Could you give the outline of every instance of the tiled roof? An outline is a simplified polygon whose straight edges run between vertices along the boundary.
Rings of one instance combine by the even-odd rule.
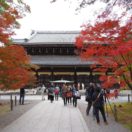
[[[31,43],[43,43],[41,42],[50,43],[73,43],[75,42],[75,38],[79,35],[79,32],[75,31],[53,31],[55,32],[51,31],[53,32],[49,31],[50,32],[46,31],[48,32],[35,32],[29,40],[28,42]]]
[[[20,41],[20,44],[24,45],[27,44],[33,44],[31,45],[38,44],[74,44],[75,42],[75,38],[79,35],[79,31],[44,31],[46,32],[42,31],[34,31],[29,39],[23,39],[23,41],[15,40],[14,41],[19,43]]]
[[[14,41],[17,45],[17,42],[19,44],[20,43],[24,43],[26,39],[13,39],[13,43]]]
[[[50,65],[54,66],[52,65],[56,66],[54,65],[59,66],[69,66],[67,65],[72,66],[77,66],[77,65],[81,66],[86,65],[84,66],[94,64],[96,63],[93,61],[86,61],[80,60],[82,59],[78,56],[50,56],[52,55],[48,56],[39,56],[35,55],[37,56],[31,56],[31,60],[32,64],[35,64],[47,66],[52,66]]]

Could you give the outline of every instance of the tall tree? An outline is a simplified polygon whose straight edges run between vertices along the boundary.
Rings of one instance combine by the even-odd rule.
[[[20,28],[20,26],[18,22],[17,23],[17,19],[23,18],[21,17],[25,14],[22,12],[26,11],[26,12],[30,11],[30,10],[29,6],[24,3],[20,0],[18,0],[18,3],[16,3],[12,0],[0,0],[0,40],[1,44],[6,45],[12,44],[11,43],[11,36],[14,34],[13,29],[16,28]]]
[[[115,82],[119,82],[122,84],[126,84],[131,90],[132,88],[132,29],[132,16],[130,16],[128,20],[127,20],[125,24],[122,24],[121,17],[116,20],[110,20],[106,19],[103,21],[97,21],[95,25],[93,25],[89,24],[84,27],[84,30],[82,30],[80,35],[76,39],[76,44],[79,49],[81,49],[80,52],[82,58],[86,58],[87,59],[91,57],[98,62],[94,65],[100,64],[102,66],[101,68],[97,70],[102,70],[106,72],[109,70],[107,69],[113,69],[114,75],[116,76],[102,76],[101,79],[104,83],[104,87],[111,87]],[[120,75],[120,81],[119,78],[118,78]]]
[[[0,78],[1,88],[6,89],[16,89],[21,87],[29,83],[33,78],[34,80],[33,76],[34,76],[32,71],[31,70],[31,65],[29,63],[29,57],[27,56],[25,51],[23,47],[15,45],[11,45],[3,48],[0,48],[0,57],[2,61],[2,63],[0,65]]]
[[[14,34],[13,29],[15,28],[19,28],[20,26],[18,22],[17,23],[17,19],[22,18],[23,14],[23,11],[29,11],[29,7],[24,3],[20,0],[16,3],[14,1],[10,0],[4,1],[6,0],[0,0],[0,89],[16,89],[21,87],[29,83],[29,82],[33,82],[35,79],[33,74],[31,70],[32,66],[31,66],[29,57],[22,46],[14,45],[11,39],[11,36]]]

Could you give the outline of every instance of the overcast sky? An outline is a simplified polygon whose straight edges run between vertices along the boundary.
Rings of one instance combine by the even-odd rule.
[[[51,5],[50,0],[26,0],[26,3],[30,6],[31,10],[31,13],[26,15],[26,17],[25,17],[20,20],[21,28],[15,32],[18,34],[14,37],[17,38],[26,38],[30,36],[31,30],[47,31],[56,30],[54,31],[63,30],[79,30],[81,29],[80,26],[87,23],[88,20],[90,20],[94,21],[94,15],[96,10],[101,10],[102,7],[104,7],[104,4],[98,3],[94,4],[96,5],[87,6],[87,8],[83,9],[82,8],[80,12],[76,12],[75,10],[78,4],[77,2],[73,0],[73,3],[65,2],[63,0],[59,0]]]

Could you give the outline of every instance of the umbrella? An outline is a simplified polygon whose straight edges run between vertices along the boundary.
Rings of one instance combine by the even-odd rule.
[[[64,80],[57,80],[53,81],[49,81],[52,83],[74,83],[74,81]]]

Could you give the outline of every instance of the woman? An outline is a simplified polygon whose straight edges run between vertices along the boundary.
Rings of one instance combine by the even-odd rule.
[[[66,100],[67,96],[66,97],[67,93],[67,88],[66,84],[63,84],[62,89],[62,97],[64,102],[64,106],[67,105],[67,98]]]
[[[71,86],[68,86],[67,94],[66,95],[66,99],[67,101],[65,102],[71,103],[72,101],[71,102],[72,95]]]
[[[60,87],[56,86],[54,91],[55,95],[55,100],[57,100],[58,102],[59,92],[59,88]]]
[[[46,88],[43,84],[41,90],[42,100],[45,100],[45,92]]]

